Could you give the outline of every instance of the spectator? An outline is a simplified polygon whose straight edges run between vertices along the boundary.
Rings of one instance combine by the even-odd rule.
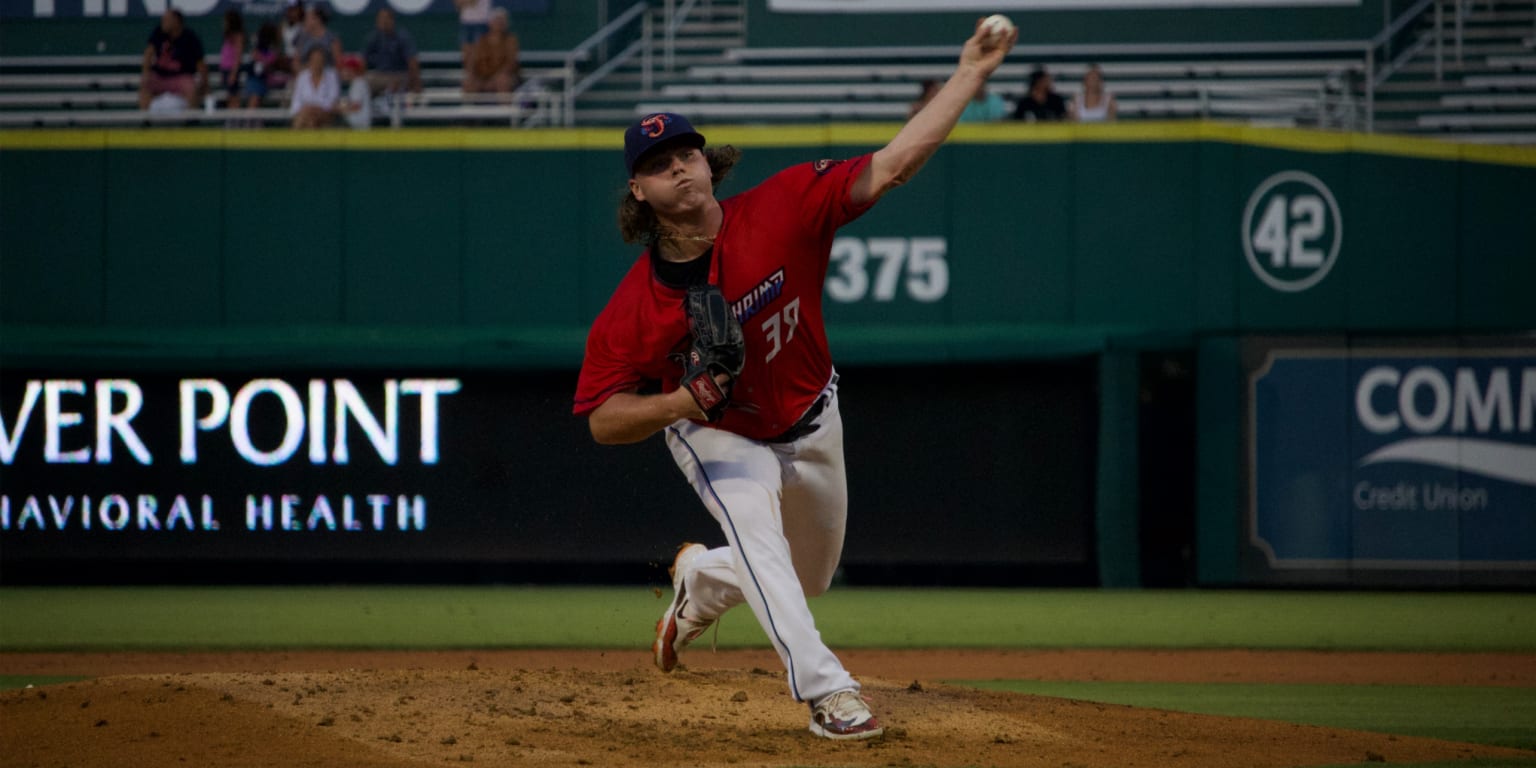
[[[225,12],[223,18],[223,39],[220,52],[219,62],[221,77],[221,84],[225,92],[226,105],[230,108],[239,107],[242,64],[247,40],[243,25],[243,18],[238,8],[230,7]]]
[[[296,53],[294,74],[298,73],[297,67],[301,65],[308,67],[309,53],[314,48],[320,48],[325,55],[324,66],[334,70],[338,65],[342,57],[342,45],[339,37],[327,28],[328,14],[318,3],[312,3],[305,11],[303,26],[295,39],[294,46]]]
[[[200,95],[207,92],[209,72],[206,64],[204,47],[196,33],[186,27],[182,13],[174,8],[169,8],[162,14],[160,23],[149,36],[141,64],[141,83],[138,95],[139,110],[147,110],[156,96],[167,93],[175,94],[187,104],[196,104]]]
[[[305,68],[295,76],[293,83],[293,93],[290,111],[293,128],[319,128],[331,125],[335,122],[337,103],[340,96],[340,86],[335,69],[326,66],[326,50],[320,46],[310,46]]]
[[[297,37],[302,29],[304,20],[305,12],[302,0],[285,0],[283,14],[280,23],[280,32],[282,40],[282,55],[290,62],[298,55],[295,46]],[[284,69],[292,69],[291,64]]]
[[[1067,109],[1063,98],[1053,90],[1053,82],[1051,76],[1044,67],[1039,67],[1030,73],[1028,82],[1029,88],[1025,96],[1021,98],[1016,107],[1013,117],[1018,120],[1039,121],[1060,121],[1066,117]]]
[[[488,32],[491,13],[491,0],[453,0],[459,12],[461,59],[463,66],[467,72],[473,45]]]
[[[1008,106],[1002,97],[995,93],[989,91],[984,84],[962,111],[958,121],[962,123],[997,122],[1009,116]]]
[[[368,84],[371,91],[380,93],[421,92],[420,64],[416,45],[408,31],[397,26],[394,12],[386,7],[377,12],[375,30],[368,36],[364,51],[364,63],[368,72]]]
[[[342,117],[353,129],[366,130],[370,128],[372,123],[372,94],[368,79],[365,75],[365,66],[364,59],[356,55],[348,55],[343,59],[340,71],[342,84],[347,87],[346,94],[340,99],[337,110]]]
[[[258,31],[255,42],[245,68],[242,94],[245,98],[245,106],[252,109],[260,107],[262,101],[278,84],[272,81],[283,74],[277,67],[281,58],[280,33],[278,27],[270,22],[263,24]]]
[[[1082,94],[1070,104],[1071,119],[1082,122],[1095,122],[1112,121],[1116,119],[1118,107],[1114,96],[1105,89],[1102,72],[1098,64],[1090,64],[1082,82]]]
[[[506,10],[498,8],[492,11],[488,32],[477,40],[472,48],[463,86],[464,93],[498,93],[509,94],[517,86],[519,79],[519,42],[516,36],[508,31],[508,16]]]
[[[920,84],[921,89],[918,99],[911,104],[907,117],[909,120],[925,107],[940,90],[942,83],[935,79],[924,79]]]

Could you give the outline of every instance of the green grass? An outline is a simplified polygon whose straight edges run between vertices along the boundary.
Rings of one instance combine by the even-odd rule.
[[[813,601],[820,628],[831,644],[840,647],[1201,647],[1489,650],[1536,649],[1536,595],[1397,593],[1157,592],[841,589]],[[0,648],[373,647],[611,647],[633,645],[637,625],[646,631],[664,604],[644,588],[457,587],[319,588],[52,588],[0,589]],[[748,611],[739,610],[728,617],[721,636],[722,644],[760,646],[767,643]]]
[[[823,635],[833,648],[1215,648],[1536,652],[1536,595],[1503,593],[1379,593],[1248,591],[1161,591],[839,588],[811,602]],[[638,648],[649,644],[652,624],[666,603],[645,586],[593,588],[510,587],[0,588],[0,651],[318,648],[398,648],[405,649],[527,647]],[[1007,682],[975,683],[982,687],[1168,709],[1260,718],[1536,749],[1536,693],[1529,689],[1460,687]],[[749,611],[741,607],[725,617],[720,634],[721,647],[767,647],[766,639]],[[1531,760],[1419,764],[1419,768],[1536,766]],[[75,677],[0,677],[0,688],[67,682]]]
[[[1340,728],[1488,744],[1536,750],[1536,692],[1528,688],[1491,687],[1282,684],[1177,684],[1121,682],[965,681],[960,684],[989,689],[1188,712],[1276,720]]]
[[[1518,758],[1484,759],[1475,758],[1470,760],[1442,761],[1402,764],[1398,763],[1393,765],[1407,765],[1413,768],[1531,768],[1536,765],[1536,757],[1527,759]],[[1361,766],[1372,764],[1351,763],[1346,764],[1327,766],[1317,766],[1313,768],[1361,768]]]
[[[1287,648],[1364,650],[1536,651],[1536,595],[1499,593],[1390,593],[944,589],[915,590],[840,588],[811,601],[821,630],[831,647],[1172,648]],[[645,586],[589,588],[516,586],[471,587],[0,588],[0,650],[295,648],[630,647],[647,644],[650,628],[665,604]],[[721,647],[766,647],[766,639],[750,612],[740,607],[725,618],[720,634]]]

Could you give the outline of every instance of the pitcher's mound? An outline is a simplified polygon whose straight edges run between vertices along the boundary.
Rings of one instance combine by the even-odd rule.
[[[341,672],[227,673],[121,676],[0,694],[0,750],[7,766],[349,766],[361,768],[459,764],[626,767],[637,766],[1099,766],[1285,766],[1531,756],[1517,750],[1223,717],[1205,716],[868,678],[863,693],[888,729],[884,737],[862,742],[828,742],[807,732],[808,709],[789,698],[782,672],[759,669],[681,669],[669,675],[639,667],[620,671],[571,668],[533,670],[481,669],[350,670]]]

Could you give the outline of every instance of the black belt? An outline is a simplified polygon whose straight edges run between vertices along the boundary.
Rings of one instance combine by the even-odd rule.
[[[764,442],[777,444],[793,442],[815,432],[821,426],[814,423],[824,410],[830,398],[830,393],[823,393],[794,425],[781,434],[766,440]]]

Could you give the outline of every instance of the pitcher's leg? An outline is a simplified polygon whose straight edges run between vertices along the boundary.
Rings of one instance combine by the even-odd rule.
[[[719,547],[708,551],[695,559],[686,575],[686,587],[691,597],[690,618],[702,620],[714,620],[731,608],[746,601],[738,582],[734,555],[729,547]]]
[[[824,593],[830,585],[839,563],[845,536],[848,500],[841,422],[834,399],[818,421],[821,425],[817,432],[797,442],[780,455],[785,456],[784,486],[782,494],[783,528],[791,549],[794,565],[804,592],[811,597]]]
[[[780,525],[780,463],[771,450],[758,443],[720,431],[687,425],[668,429],[668,441],[679,464],[722,529],[733,554],[737,584],[784,663],[792,695],[798,700],[814,700],[837,690],[856,688],[856,684],[821,640],[795,570],[788,542]]]

